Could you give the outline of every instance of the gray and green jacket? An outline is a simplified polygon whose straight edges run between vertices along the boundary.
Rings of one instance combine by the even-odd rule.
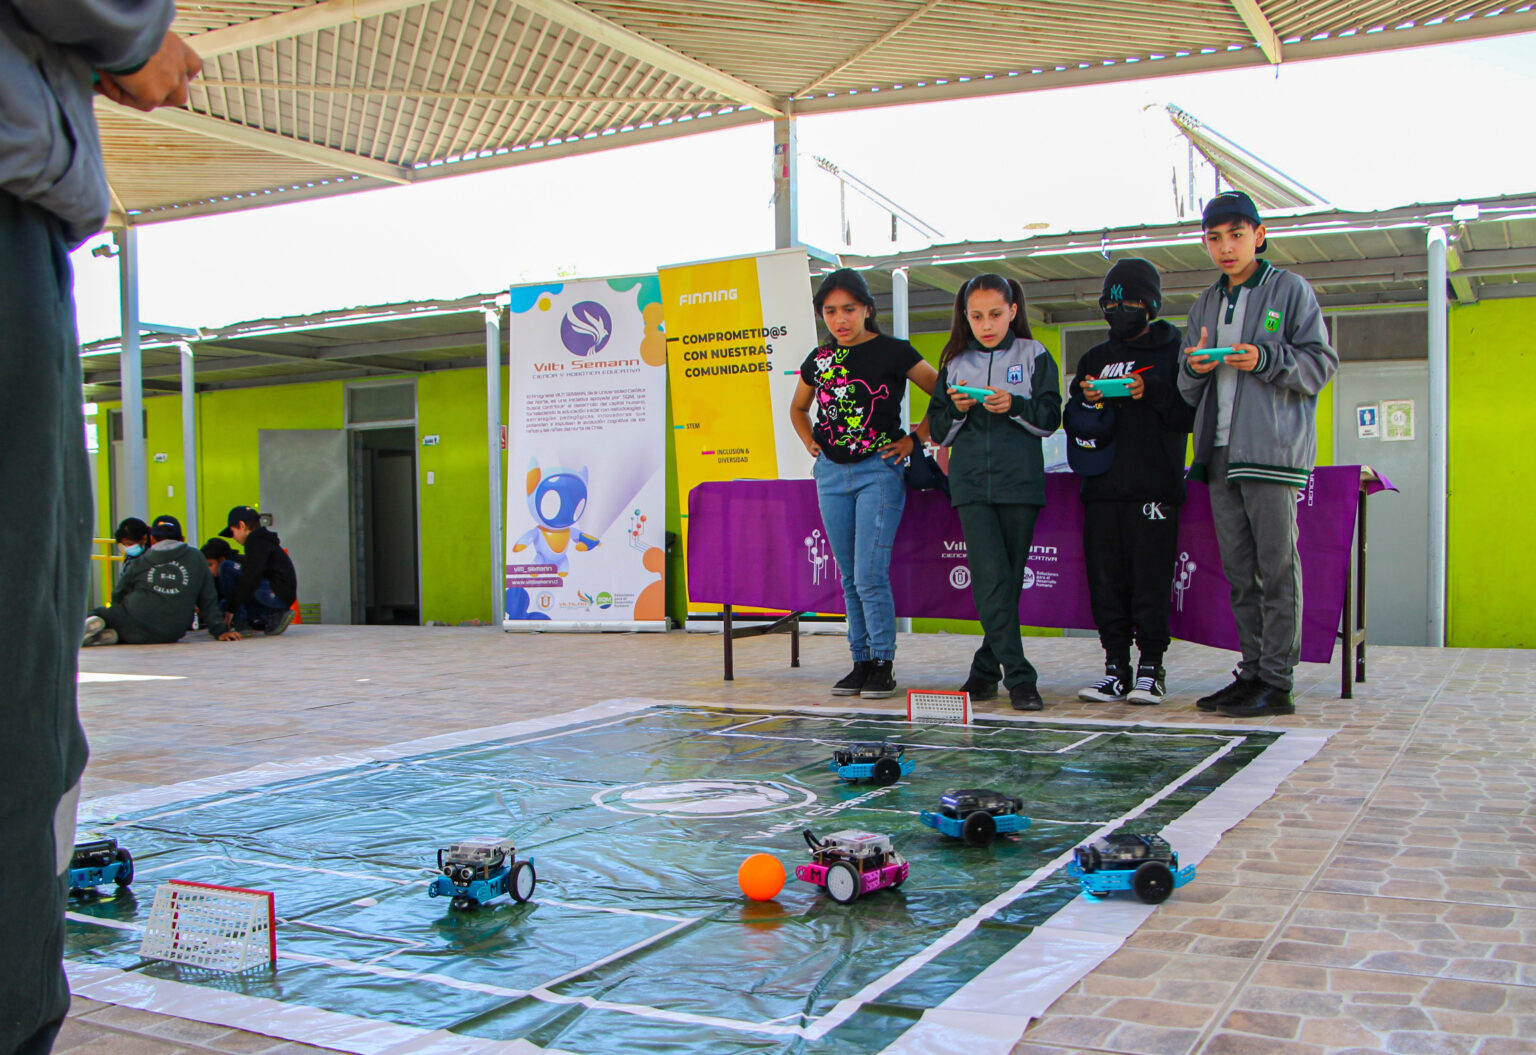
[[[931,439],[951,450],[948,469],[952,505],[972,503],[1046,505],[1042,440],[1060,427],[1062,404],[1057,364],[1041,342],[1011,335],[991,351],[974,342],[940,370],[928,411]],[[1003,388],[1013,396],[1008,414],[995,414],[978,404],[962,415],[946,393],[950,384]]]
[[[123,605],[129,617],[147,631],[169,640],[179,639],[190,627],[194,609],[201,613],[201,621],[214,637],[229,629],[219,605],[216,586],[201,552],[182,541],[164,540],[156,543],[126,566],[112,592],[113,605]]]
[[[1274,267],[1261,259],[1259,269],[1241,288],[1248,288],[1248,301],[1240,341],[1258,347],[1261,356],[1253,372],[1237,371],[1228,442],[1228,478],[1304,486],[1316,458],[1315,408],[1317,395],[1338,370],[1339,357],[1329,341],[1318,302],[1309,284],[1296,273]],[[1177,386],[1185,402],[1196,408],[1191,478],[1204,481],[1216,434],[1217,387],[1213,382],[1215,370],[1199,376],[1182,356]],[[1208,334],[1207,347],[1213,347],[1219,319],[1233,308],[1236,291],[1229,292],[1225,275],[1200,294],[1189,313],[1183,344],[1194,348],[1204,327]]]
[[[109,196],[93,107],[93,69],[130,72],[142,66],[159,48],[176,10],[172,0],[0,0],[0,189],[59,218],[71,247],[99,231],[108,214]]]

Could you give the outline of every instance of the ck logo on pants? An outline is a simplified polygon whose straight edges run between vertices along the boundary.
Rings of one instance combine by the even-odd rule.
[[[1166,517],[1158,502],[1150,502],[1143,505],[1142,510],[1144,516],[1150,520],[1165,520]]]

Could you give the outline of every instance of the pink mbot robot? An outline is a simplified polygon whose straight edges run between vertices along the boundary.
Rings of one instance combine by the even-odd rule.
[[[889,836],[855,830],[839,831],[819,840],[809,828],[802,831],[812,856],[812,862],[797,866],[795,872],[797,879],[823,887],[834,900],[843,904],[851,903],[861,895],[901,885],[908,877],[910,864],[893,849]]]

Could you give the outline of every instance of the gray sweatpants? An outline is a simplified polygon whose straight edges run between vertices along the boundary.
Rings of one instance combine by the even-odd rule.
[[[27,537],[25,543],[0,546],[0,595],[7,599],[7,632],[0,635],[0,668],[7,680],[0,698],[0,774],[0,844],[6,857],[0,871],[0,1052],[34,1055],[47,1052],[69,1005],[62,961],[66,869],[74,838],[75,803],[87,749],[76,712],[76,675],[90,551],[90,500],[81,408],[82,395],[68,252],[56,219],[0,190],[0,376],[0,421],[6,424],[6,445],[0,452],[0,512]]]
[[[1302,620],[1302,577],[1297,543],[1296,488],[1284,484],[1246,480],[1227,482],[1228,448],[1214,448],[1207,472],[1213,520],[1241,646],[1240,676],[1290,691],[1294,667],[1299,660]]]

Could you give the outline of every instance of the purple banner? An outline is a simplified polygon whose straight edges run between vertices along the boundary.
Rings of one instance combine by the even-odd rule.
[[[843,591],[820,518],[813,480],[701,483],[690,493],[688,551],[690,594],[696,600],[766,609],[843,613]],[[1298,496],[1298,527],[1303,579],[1303,662],[1330,662],[1341,618],[1362,475],[1358,465],[1318,468]],[[958,516],[942,493],[910,491],[894,546],[891,573],[897,615],[905,617],[976,619],[969,581],[976,571],[969,566]],[[1077,477],[1066,472],[1047,476],[1047,504],[1037,523],[1019,611],[1020,625],[1093,629],[1082,544],[1082,512]],[[1185,640],[1235,650],[1239,644],[1204,484],[1190,483],[1180,525],[1179,558],[1170,599],[1172,634]]]

